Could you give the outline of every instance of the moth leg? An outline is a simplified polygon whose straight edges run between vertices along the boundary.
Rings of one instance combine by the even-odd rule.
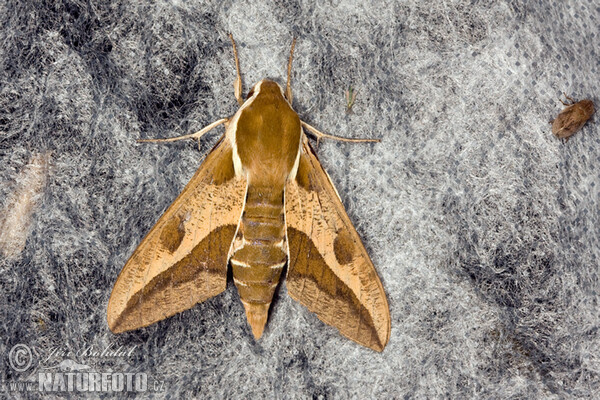
[[[380,142],[380,139],[356,138],[348,138],[331,135],[325,134],[319,131],[315,128],[305,122],[301,121],[301,125],[308,131],[317,138],[317,145],[321,139],[325,138],[348,142]]]
[[[242,83],[240,69],[239,60],[235,40],[230,32],[228,35],[232,43],[233,49],[233,53],[235,62],[236,70],[236,78],[233,84],[234,86],[234,90],[235,96],[240,106],[244,103],[242,93]]]
[[[138,139],[137,142],[140,143],[146,143],[167,142],[171,142],[191,138],[199,140],[201,136],[208,132],[219,125],[226,123],[230,120],[226,118],[224,118],[214,122],[198,131],[194,133],[177,137],[170,138],[148,139]]]
[[[292,104],[293,98],[291,88],[291,73],[293,57],[294,50],[295,48],[296,38],[294,37],[292,41],[292,43],[290,53],[287,70],[287,79],[285,96],[289,103]]]

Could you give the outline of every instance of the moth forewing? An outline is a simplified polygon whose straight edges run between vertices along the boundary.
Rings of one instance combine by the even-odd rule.
[[[287,286],[290,296],[317,314],[320,319],[337,328],[345,336],[363,345],[382,352],[389,339],[391,325],[388,304],[383,288],[372,263],[345,211],[335,187],[305,138],[296,179],[288,183],[286,201],[286,219],[289,247],[289,260]]]
[[[208,156],[189,183],[140,244],[121,271],[113,289],[108,305],[107,318],[110,329],[116,333],[143,327],[189,308],[223,291],[226,287],[227,255],[240,218],[246,186],[245,179],[235,178],[232,156],[232,150],[228,141],[222,139]]]

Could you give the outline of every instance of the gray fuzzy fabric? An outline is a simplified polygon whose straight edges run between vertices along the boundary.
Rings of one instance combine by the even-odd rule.
[[[0,372],[3,383],[35,379],[35,370],[69,358],[99,372],[142,372],[164,384],[162,392],[128,393],[124,397],[187,398],[596,398],[600,397],[599,280],[600,244],[600,130],[594,118],[566,144],[551,136],[549,123],[563,107],[558,100],[562,93],[599,102],[599,1],[359,1],[355,0],[250,2],[214,1],[60,1],[8,0],[0,3],[0,199],[5,206],[22,171],[35,153],[52,154],[47,180],[23,253],[0,264],[1,310]],[[254,341],[237,293],[231,282],[226,292],[183,313],[138,331],[114,336],[106,325],[106,306],[116,277],[136,246],[185,185],[222,132],[222,128],[197,143],[138,144],[135,139],[183,135],[233,113],[238,108],[233,94],[234,64],[227,32],[232,32],[238,43],[245,94],[256,81],[269,76],[283,84],[291,38],[298,37],[293,73],[294,107],[305,121],[329,134],[383,138],[379,144],[352,144],[323,140],[317,150],[374,262],[388,297],[392,319],[391,340],[381,355],[348,340],[288,296],[284,285],[279,289],[263,339]],[[9,351],[20,342],[34,350],[32,367],[18,373],[9,363]],[[132,349],[131,354],[113,357],[89,356],[85,348],[103,349],[113,344]],[[352,113],[346,115],[344,92],[350,84],[359,91]],[[37,390],[11,393],[10,397],[43,397]],[[46,361],[45,356],[58,347],[71,353]],[[87,393],[91,397],[112,396],[105,393]],[[76,398],[80,394],[52,394]]]

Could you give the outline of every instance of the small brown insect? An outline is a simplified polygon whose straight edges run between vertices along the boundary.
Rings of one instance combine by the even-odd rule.
[[[589,100],[584,100],[576,102],[570,97],[563,93],[565,96],[571,103],[566,103],[559,99],[567,107],[563,109],[552,123],[552,133],[558,138],[565,138],[567,142],[570,137],[580,130],[583,126],[591,117],[595,113],[593,101]]]

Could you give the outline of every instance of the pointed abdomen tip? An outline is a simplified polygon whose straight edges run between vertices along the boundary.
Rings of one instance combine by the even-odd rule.
[[[258,303],[249,303],[242,301],[246,312],[247,320],[252,330],[255,339],[259,339],[262,335],[268,318],[268,312],[270,304]]]

